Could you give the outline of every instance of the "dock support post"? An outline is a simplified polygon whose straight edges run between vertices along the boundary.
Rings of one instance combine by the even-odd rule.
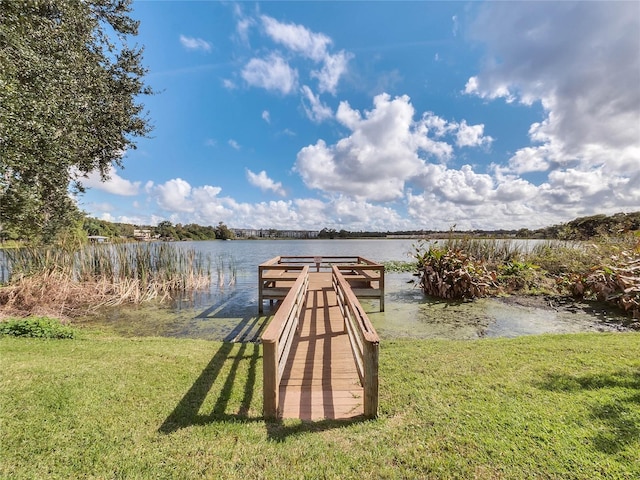
[[[378,378],[379,356],[379,343],[375,342],[364,342],[363,362],[365,371],[363,388],[364,392],[364,416],[375,419],[378,415],[378,393],[379,383]]]
[[[263,403],[264,417],[274,419],[278,417],[279,396],[278,373],[278,367],[277,354],[278,346],[277,341],[263,343]]]

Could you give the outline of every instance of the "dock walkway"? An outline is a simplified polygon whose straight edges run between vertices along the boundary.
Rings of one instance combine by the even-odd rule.
[[[379,298],[383,310],[384,280],[384,267],[360,257],[342,258],[340,264],[334,264],[336,257],[323,257],[277,257],[259,266],[260,303],[266,299],[278,302],[276,313],[262,336],[263,350],[263,386],[265,416],[308,420],[331,419],[345,419],[362,416],[377,417],[378,391],[378,353],[379,339],[357,298],[356,291],[365,298]],[[309,263],[305,264],[304,258],[312,258],[315,265],[315,272],[311,272]]]
[[[348,418],[363,415],[363,392],[348,335],[345,329],[344,321],[332,283],[331,273],[310,273],[305,305],[302,312],[298,335],[294,336],[289,356],[285,365],[279,388],[280,414],[283,418],[298,418],[307,420]]]

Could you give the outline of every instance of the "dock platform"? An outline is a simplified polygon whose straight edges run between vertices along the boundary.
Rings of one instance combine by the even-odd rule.
[[[265,417],[298,418],[305,420],[342,419],[377,416],[378,388],[378,352],[379,340],[342,270],[353,278],[357,273],[357,262],[354,268],[334,264],[328,272],[318,266],[315,272],[310,272],[309,265],[294,265],[287,263],[288,269],[261,271],[260,278],[261,286],[272,289],[280,297],[274,317],[262,336],[264,355],[264,401]],[[366,275],[369,282],[373,278],[377,285],[363,284],[362,275],[356,278],[360,291],[383,289],[383,266],[368,262]],[[375,264],[377,269],[368,269]]]

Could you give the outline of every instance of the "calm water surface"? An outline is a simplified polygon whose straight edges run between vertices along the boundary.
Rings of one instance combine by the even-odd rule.
[[[213,283],[209,291],[201,292],[175,302],[169,308],[149,305],[105,311],[86,322],[111,328],[120,334],[136,336],[151,335],[198,338],[216,340],[253,341],[260,333],[270,315],[269,308],[261,318],[257,313],[257,265],[278,255],[362,256],[381,263],[394,260],[409,261],[415,240],[386,239],[336,240],[254,240],[183,242],[175,244],[181,248],[198,250],[210,254],[213,265]],[[386,278],[385,312],[379,312],[377,301],[364,301],[363,305],[382,339],[404,337],[421,338],[476,339],[486,337],[508,337],[531,334],[613,330],[617,328],[605,311],[581,308],[570,311],[549,308],[543,305],[525,305],[497,299],[482,299],[474,302],[454,303],[426,299],[412,281],[416,278],[409,274],[388,274]],[[523,245],[530,248],[532,241],[522,241]]]

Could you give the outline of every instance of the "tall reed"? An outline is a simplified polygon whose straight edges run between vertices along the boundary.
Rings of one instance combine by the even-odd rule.
[[[41,307],[50,304],[70,313],[83,307],[96,308],[105,305],[115,305],[127,302],[138,303],[153,299],[166,299],[176,294],[209,287],[211,280],[211,261],[209,256],[194,250],[186,250],[172,244],[162,243],[140,243],[134,244],[89,245],[75,251],[55,247],[43,248],[21,248],[6,253],[7,268],[10,273],[9,284],[0,294],[0,305],[22,309]]]
[[[445,241],[444,247],[452,251],[463,251],[476,260],[485,262],[490,266],[494,267],[506,262],[522,260],[526,253],[522,243],[515,243],[510,240],[498,239],[483,239],[467,237],[459,238],[452,237]]]

